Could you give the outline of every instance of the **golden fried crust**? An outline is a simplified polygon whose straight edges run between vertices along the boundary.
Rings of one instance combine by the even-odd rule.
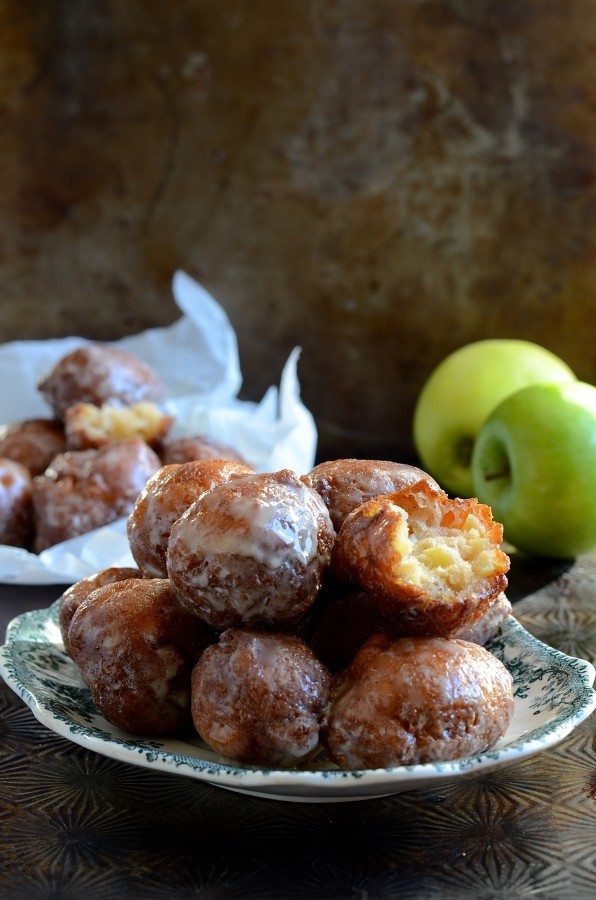
[[[60,597],[59,616],[59,625],[66,653],[70,654],[68,634],[73,615],[78,607],[87,597],[91,592],[99,587],[119,581],[134,578],[141,578],[142,574],[139,570],[131,567],[109,567],[82,579],[67,588]]]
[[[347,515],[363,503],[378,496],[396,492],[423,479],[438,490],[438,484],[429,474],[417,467],[408,464],[391,461],[346,458],[319,463],[307,474],[302,476],[302,480],[320,494],[328,508],[334,527],[338,532]]]
[[[233,627],[268,627],[283,628],[294,625],[310,610],[320,590],[335,535],[327,510],[319,495],[301,482],[294,472],[286,469],[273,473],[253,474],[231,479],[200,496],[172,526],[167,551],[167,572],[183,603],[217,629]]]
[[[206,649],[193,670],[191,703],[194,725],[201,736],[213,749],[227,757],[239,761],[263,765],[294,765],[307,759],[318,750],[321,727],[324,723],[331,681],[328,671],[299,638],[286,634],[230,629],[220,637],[219,643]]]
[[[198,460],[223,459],[246,464],[246,460],[234,449],[228,445],[214,440],[204,435],[194,435],[175,438],[168,438],[163,444],[160,454],[164,465],[174,463],[183,463]]]
[[[68,408],[78,402],[89,403],[100,406],[106,403],[121,403],[126,405],[144,401],[161,402],[165,396],[165,388],[156,372],[133,354],[118,347],[100,343],[81,346],[62,357],[38,384],[38,388],[52,409],[56,418],[62,421]]]
[[[57,456],[44,474],[33,478],[33,501],[36,533],[34,549],[37,553],[60,542],[108,524],[118,518],[129,515],[139,494],[146,482],[160,467],[160,460],[156,453],[140,438],[133,437],[107,444],[99,448],[80,451],[68,451]]]
[[[91,693],[94,703],[107,721],[131,733],[156,735],[170,733],[191,724],[190,705],[190,684],[192,668],[205,648],[214,640],[213,631],[182,607],[167,579],[140,579],[134,578],[107,584],[92,591],[74,612],[69,631],[71,655]]]
[[[66,445],[63,424],[55,420],[40,418],[34,418],[4,425],[0,429],[0,457],[11,459],[26,467],[33,476],[40,474],[47,468],[54,457],[66,449]]]
[[[508,557],[500,548],[503,527],[493,521],[490,509],[474,500],[450,500],[444,492],[421,481],[411,487],[364,503],[347,517],[338,535],[332,552],[331,567],[334,576],[343,582],[367,591],[380,613],[395,623],[403,633],[414,635],[450,636],[471,625],[484,614],[491,602],[507,585]]]
[[[369,640],[359,652],[348,670],[335,678],[328,715],[328,725],[323,738],[330,758],[343,769],[366,769],[444,761],[487,750],[505,733],[513,715],[514,706],[511,675],[499,660],[481,646],[456,639],[428,638],[403,638],[395,640],[386,635],[377,635]]]
[[[202,495],[216,486],[236,477],[253,473],[250,468],[242,464],[222,459],[205,459],[185,463],[164,465],[150,478],[141,492],[129,517],[127,525],[128,538],[131,552],[137,564],[147,577],[167,577],[166,555],[169,537],[174,522]]]

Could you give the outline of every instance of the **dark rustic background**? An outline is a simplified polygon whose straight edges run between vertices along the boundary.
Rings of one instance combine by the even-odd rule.
[[[245,396],[257,400],[278,376],[291,346],[301,344],[303,399],[317,416],[321,456],[370,455],[403,458],[411,456],[411,416],[417,393],[432,367],[454,347],[485,336],[516,336],[541,342],[565,358],[582,379],[596,382],[596,351],[592,324],[596,306],[596,2],[589,0],[350,0],[247,0],[109,1],[105,0],[0,0],[0,341],[75,334],[106,340],[173,321],[178,314],[169,290],[174,269],[182,267],[206,286],[227,311],[239,336]]]

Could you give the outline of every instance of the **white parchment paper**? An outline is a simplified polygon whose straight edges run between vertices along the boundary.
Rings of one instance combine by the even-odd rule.
[[[172,291],[182,316],[170,327],[149,330],[114,342],[150,364],[160,375],[168,391],[167,409],[176,417],[170,436],[204,434],[233,446],[255,470],[263,472],[289,468],[301,475],[314,465],[317,435],[313,417],[301,401],[297,368],[300,350],[295,347],[283,368],[278,386],[272,384],[259,404],[237,399],[242,382],[236,335],[225,312],[208,292],[183,271],[174,274]],[[0,582],[20,584],[68,584],[108,566],[134,566],[126,537],[126,521],[121,519],[110,525],[54,546],[38,555],[0,544]],[[38,382],[63,355],[86,341],[75,336],[56,340],[11,342],[0,346],[0,383],[11,387],[0,395],[0,423],[50,416],[51,412],[36,387]]]

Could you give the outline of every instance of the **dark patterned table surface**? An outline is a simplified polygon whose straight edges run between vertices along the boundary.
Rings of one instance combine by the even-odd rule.
[[[87,751],[43,728],[16,694],[0,683],[0,898],[87,900],[182,898],[262,900],[435,900],[487,900],[525,898],[548,900],[592,900],[596,895],[596,716],[592,716],[558,746],[511,766],[461,782],[381,799],[330,804],[294,803],[250,797],[181,777],[139,769]],[[596,659],[596,558],[595,554],[568,565],[513,559],[509,593],[521,623],[536,636],[570,655]],[[0,625],[3,634],[9,618],[27,609],[46,607],[62,589],[0,587]]]

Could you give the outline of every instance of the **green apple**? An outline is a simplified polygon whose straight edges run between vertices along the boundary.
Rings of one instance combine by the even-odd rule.
[[[596,387],[579,381],[562,384],[535,384],[522,389],[504,400],[489,416],[475,442],[472,459],[473,486],[478,499],[491,506],[494,517],[503,524],[505,539],[519,549],[531,554],[551,557],[572,558],[596,546]]]
[[[538,382],[566,383],[576,380],[576,376],[565,362],[544,347],[528,341],[512,339],[487,339],[468,344],[449,355],[433,371],[423,387],[416,404],[413,421],[413,435],[415,447],[424,467],[432,474],[445,490],[455,496],[468,497],[474,494],[470,467],[473,446],[480,429],[493,409],[509,395],[526,386]]]

